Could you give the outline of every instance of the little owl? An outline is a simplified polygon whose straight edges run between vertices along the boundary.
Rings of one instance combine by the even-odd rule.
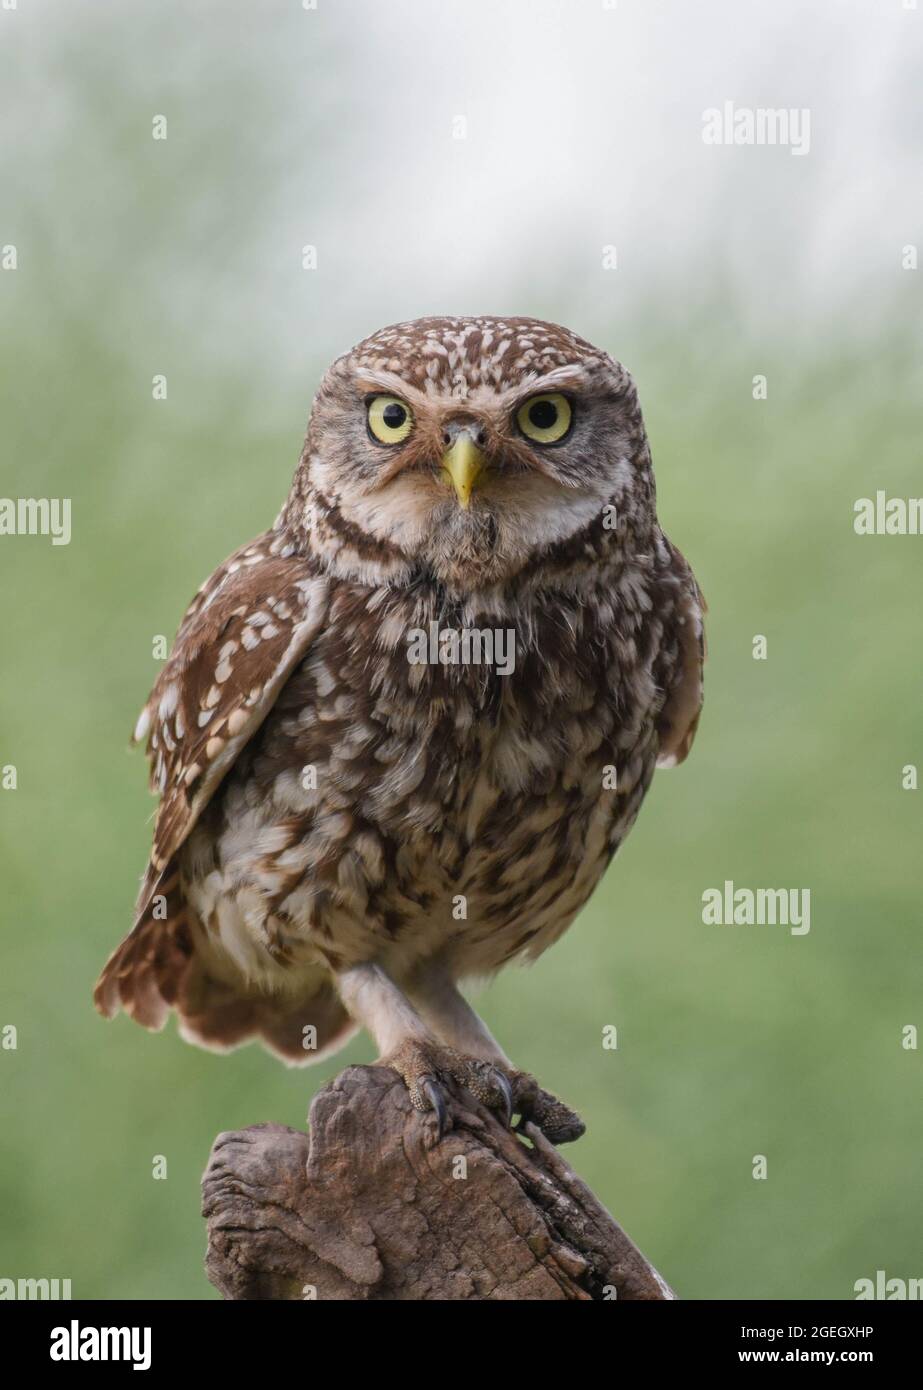
[[[223,1051],[256,1037],[289,1063],[307,1063],[341,1047],[361,1024],[373,1034],[382,1062],[400,1073],[416,1110],[432,1112],[437,1137],[451,1121],[451,1083],[460,1084],[509,1123],[514,1114],[535,1122],[554,1143],[576,1138],[584,1129],[576,1114],[512,1064],[460,992],[460,982],[489,976],[513,960],[534,960],[561,936],[588,898],[639,812],[655,768],[683,761],[693,740],[702,701],[703,600],[689,566],[658,525],[650,453],[634,384],[626,368],[566,329],[527,318],[425,318],[382,329],[334,363],[321,382],[290,494],[273,526],[222,563],[194,597],[134,734],[147,742],[158,809],[153,848],[131,932],[109,959],[96,989],[97,1006],[107,1017],[122,1009],[147,1028],[159,1029],[173,1008],[185,1039]]]

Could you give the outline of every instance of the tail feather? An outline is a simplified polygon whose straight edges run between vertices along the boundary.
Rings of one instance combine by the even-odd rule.
[[[212,1050],[227,1051],[256,1038],[289,1065],[306,1065],[342,1047],[357,1029],[343,1005],[328,973],[319,970],[298,978],[298,990],[281,995],[250,987],[242,976],[220,978],[210,953],[197,946],[202,930],[185,901],[174,861],[159,872],[149,872],[142,887],[136,925],[107,961],[94,991],[94,1003],[101,1014],[109,1019],[121,1010],[149,1030],[162,1030],[171,1009],[177,1013],[180,1034],[187,1041]]]
[[[205,963],[197,958],[185,979],[177,1006],[180,1033],[187,1041],[216,1051],[227,1052],[255,1038],[289,1065],[307,1065],[343,1047],[356,1030],[356,1024],[347,1013],[329,977],[318,974],[306,980],[300,994],[283,996],[254,991],[244,992],[208,973]]]
[[[169,1010],[175,1003],[180,982],[186,972],[193,953],[193,946],[187,911],[175,866],[170,864],[162,873],[146,878],[139,901],[139,913],[134,927],[112,954],[104,967],[94,992],[94,1001],[100,1013],[110,1019],[121,1009],[148,1029],[159,1030],[164,1026]]]

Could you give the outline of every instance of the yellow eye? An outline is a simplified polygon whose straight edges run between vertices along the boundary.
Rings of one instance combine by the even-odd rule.
[[[572,421],[572,408],[567,398],[559,393],[537,394],[524,402],[517,412],[516,418],[519,429],[528,439],[541,444],[553,444],[563,439],[570,429]]]
[[[381,443],[391,445],[402,443],[409,435],[413,427],[413,417],[409,406],[398,398],[388,395],[377,395],[369,400],[367,406],[367,418],[369,431],[375,439]]]

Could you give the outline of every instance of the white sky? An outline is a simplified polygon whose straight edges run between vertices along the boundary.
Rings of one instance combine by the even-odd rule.
[[[116,325],[152,311],[233,356],[243,338],[255,354],[297,353],[307,335],[326,358],[384,322],[428,312],[520,312],[562,318],[589,336],[631,316],[654,315],[667,329],[715,297],[736,331],[761,333],[847,319],[861,331],[875,318],[893,323],[899,304],[919,323],[922,276],[900,269],[901,247],[923,243],[923,8],[904,9],[905,0],[619,0],[613,9],[600,0],[322,0],[309,12],[296,0],[32,0],[0,15],[0,87],[7,91],[0,173],[16,168],[19,196],[33,200],[57,248],[54,259],[78,261],[55,292],[96,297]],[[778,147],[713,147],[702,141],[702,113],[729,100],[737,106],[810,108],[812,148],[804,158]],[[160,111],[170,118],[170,139],[160,147],[150,141],[151,115]],[[22,235],[14,199],[0,241]],[[300,248],[318,246],[318,271],[302,271]],[[617,246],[618,270],[602,271],[602,247]],[[451,138],[457,115],[468,119],[467,140]]]

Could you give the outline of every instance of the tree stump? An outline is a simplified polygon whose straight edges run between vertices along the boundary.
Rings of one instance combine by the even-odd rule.
[[[310,1112],[310,1134],[270,1123],[217,1137],[203,1179],[203,1211],[208,1227],[207,1277],[227,1299],[424,1300],[670,1300],[674,1293],[560,1155],[531,1123],[519,1134],[507,1130],[463,1090],[452,1091],[454,1127],[436,1144],[431,1120],[414,1111],[401,1080],[387,1067],[349,1067],[315,1097]]]

